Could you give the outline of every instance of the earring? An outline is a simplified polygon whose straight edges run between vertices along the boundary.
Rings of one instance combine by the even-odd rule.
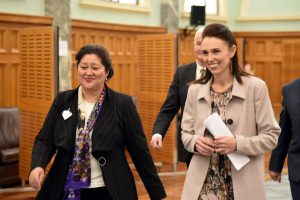
[[[231,62],[230,60],[230,68],[231,74],[233,71],[232,60]]]
[[[109,79],[106,77],[105,80],[106,81]]]

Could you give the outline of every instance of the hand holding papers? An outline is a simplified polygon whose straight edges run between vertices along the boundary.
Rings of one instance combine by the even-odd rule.
[[[233,137],[232,133],[231,132],[225,124],[219,115],[216,112],[212,114],[204,121],[204,126],[208,129],[213,136],[229,136]],[[234,166],[236,170],[239,170],[244,166],[250,161],[250,158],[248,156],[235,152],[227,155],[230,160]]]

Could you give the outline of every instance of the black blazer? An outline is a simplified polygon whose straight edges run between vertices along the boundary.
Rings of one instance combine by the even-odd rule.
[[[277,146],[272,152],[269,165],[269,169],[276,172],[281,172],[283,167],[286,156],[288,153],[288,167],[289,179],[293,181],[300,181],[300,127],[300,79],[297,79],[284,87],[282,91],[283,99],[282,106],[282,110],[280,116],[281,135],[279,137]]]
[[[107,94],[104,101],[101,113],[100,113],[93,131],[92,138],[92,154],[98,161],[102,171],[104,182],[108,191],[114,200],[119,200],[138,199],[134,179],[125,156],[125,148],[127,148],[130,155],[151,199],[158,200],[166,196],[163,186],[159,178],[147,145],[140,118],[130,96],[115,92],[107,87]],[[45,168],[52,156],[56,153],[55,159],[49,172],[36,198],[43,200],[51,200],[62,199],[66,177],[74,152],[78,110],[77,106],[78,102],[78,89],[59,93],[55,99],[45,120],[43,126],[35,140],[32,153],[32,169],[38,166]],[[73,115],[69,119],[64,120],[61,113],[69,108]]]
[[[188,83],[195,80],[196,74],[196,68],[197,66],[195,61],[193,63],[185,65],[181,67],[177,68],[177,69],[174,75],[172,83],[170,87],[166,98],[162,106],[154,124],[153,130],[153,134],[157,133],[161,134],[163,139],[167,131],[171,122],[176,114],[178,113],[179,109],[181,109],[179,116],[179,125],[177,130],[178,160],[181,161],[186,162],[188,156],[188,152],[185,149],[181,140],[181,129],[180,127],[181,119],[188,91]]]

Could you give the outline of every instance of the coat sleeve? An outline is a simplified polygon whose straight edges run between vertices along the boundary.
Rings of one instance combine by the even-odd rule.
[[[250,137],[246,137],[241,135],[236,135],[237,141],[237,152],[248,155],[256,156],[264,153],[271,150],[276,146],[279,134],[280,134],[280,128],[275,118],[268,92],[266,84],[262,81],[258,82],[255,82],[254,97],[253,101],[254,103],[255,118],[256,124],[256,128],[257,134]]]
[[[282,106],[282,110],[280,116],[280,121],[281,133],[279,137],[277,146],[272,152],[269,165],[269,169],[276,172],[281,172],[284,164],[285,159],[287,155],[289,147],[292,137],[292,132],[291,127],[292,129],[291,121],[287,108],[286,101],[286,97],[284,88],[283,87],[282,93],[283,97]]]
[[[44,169],[45,169],[55,152],[55,148],[53,144],[54,135],[53,137],[54,129],[55,125],[58,118],[59,113],[58,109],[57,104],[59,101],[59,97],[57,96],[52,104],[48,113],[44,121],[43,125],[35,139],[32,150],[32,157],[31,170],[38,166],[43,168]]]
[[[179,77],[181,72],[181,68],[178,68],[175,73],[170,87],[166,98],[162,106],[154,124],[153,130],[152,132],[153,134],[158,133],[162,135],[162,137],[164,137],[170,125],[170,124],[174,117],[178,112],[180,108],[179,86]]]
[[[181,125],[181,130],[182,128],[181,134],[181,138],[184,146],[186,150],[190,152],[195,153],[194,149],[196,140],[199,135],[196,135],[194,129],[195,119],[195,115],[193,114],[195,111],[195,103],[196,101],[193,90],[194,89],[193,85],[191,85],[188,90],[187,98],[184,109]]]
[[[136,168],[142,180],[151,199],[156,200],[163,199],[166,195],[164,188],[160,179],[157,173],[157,171],[150,153],[142,125],[141,120],[139,116],[135,106],[131,98],[127,97],[122,107],[123,111],[123,117],[124,122],[123,122],[125,134],[125,140],[126,146]]]

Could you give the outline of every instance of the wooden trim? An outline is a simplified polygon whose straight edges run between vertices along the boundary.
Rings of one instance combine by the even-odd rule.
[[[124,25],[108,23],[96,22],[81,20],[73,19],[71,23],[72,23],[72,28],[81,28],[98,29],[112,31],[124,31],[128,32],[128,31],[132,32],[143,33],[166,33],[166,28],[162,27],[156,27],[144,26],[128,25]]]
[[[30,24],[47,25],[52,25],[53,20],[51,17],[45,16],[38,16],[28,15],[18,14],[4,13],[0,13],[0,22],[5,22],[16,23],[21,24],[19,23]]]
[[[300,37],[300,31],[293,31],[289,32],[234,32],[235,37],[255,38],[268,38],[270,37],[283,39],[281,38],[291,38]]]

